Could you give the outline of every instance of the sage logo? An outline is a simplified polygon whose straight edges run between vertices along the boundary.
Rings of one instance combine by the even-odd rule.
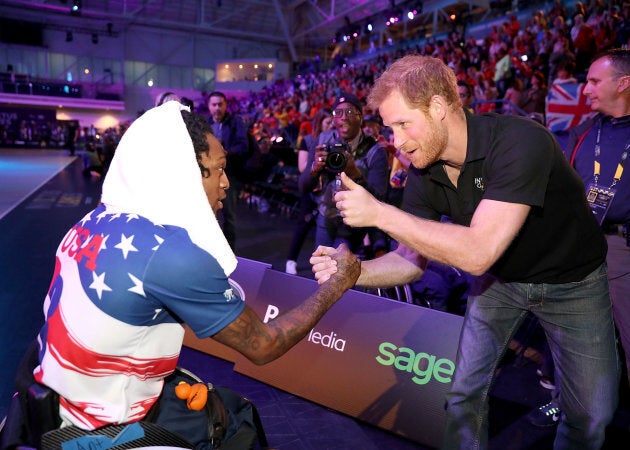
[[[412,380],[419,385],[427,384],[432,378],[441,383],[450,383],[455,369],[455,365],[453,361],[445,358],[438,359],[435,355],[431,355],[424,352],[420,352],[416,353],[413,349],[406,347],[398,347],[394,344],[389,342],[384,342],[379,345],[379,355],[375,358],[378,363],[385,366],[389,366],[393,365],[395,369],[412,374]]]

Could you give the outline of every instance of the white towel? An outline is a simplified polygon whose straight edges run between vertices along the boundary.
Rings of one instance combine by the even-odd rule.
[[[151,109],[134,121],[122,137],[104,181],[102,199],[108,211],[134,213],[161,225],[174,225],[186,229],[192,241],[217,259],[227,277],[235,270],[237,261],[221,230],[203,189],[201,173],[197,163],[192,141],[179,111],[189,109],[174,100]]]

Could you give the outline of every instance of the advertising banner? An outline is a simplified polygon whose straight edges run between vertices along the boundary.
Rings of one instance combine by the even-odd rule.
[[[257,366],[238,354],[232,354],[235,371],[301,397],[372,424],[428,446],[439,447],[445,418],[445,395],[449,389],[455,367],[455,358],[463,317],[351,290],[343,296],[313,329],[307,337],[286,354],[275,361],[263,366]],[[264,273],[255,297],[247,295],[246,302],[266,321],[297,305],[317,289],[316,281],[272,270],[262,269]],[[234,273],[234,279],[252,287],[251,281],[258,277],[250,272],[242,279],[243,272]],[[258,270],[262,268],[249,265],[249,269]],[[195,348],[200,349],[195,343],[188,340]]]

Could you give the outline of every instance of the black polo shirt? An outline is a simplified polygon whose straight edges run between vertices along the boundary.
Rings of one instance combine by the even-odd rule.
[[[576,172],[570,167],[557,141],[547,129],[530,119],[507,115],[466,113],[468,138],[467,154],[456,188],[449,180],[441,162],[422,170],[411,168],[405,189],[403,209],[416,216],[434,220],[447,216],[455,223],[468,226],[477,207],[483,198],[504,202],[526,204],[532,207],[529,215],[519,233],[500,259],[492,267],[489,271],[504,281],[538,283],[565,283],[579,281],[595,269],[605,260],[606,242],[586,202],[583,184]]]

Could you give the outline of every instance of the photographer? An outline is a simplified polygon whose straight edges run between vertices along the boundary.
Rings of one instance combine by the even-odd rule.
[[[386,149],[373,138],[365,135],[362,130],[363,115],[361,101],[354,95],[342,92],[336,100],[333,107],[333,130],[321,133],[316,147],[309,151],[307,169],[302,172],[299,181],[300,193],[312,193],[319,213],[316,220],[315,245],[333,246],[337,243],[346,243],[354,252],[358,251],[365,235],[370,230],[352,228],[344,224],[335,206],[333,198],[336,176],[342,172],[361,185],[378,198],[384,200],[387,192],[389,168]],[[370,233],[373,253],[384,245],[384,239],[375,237],[377,234]]]

